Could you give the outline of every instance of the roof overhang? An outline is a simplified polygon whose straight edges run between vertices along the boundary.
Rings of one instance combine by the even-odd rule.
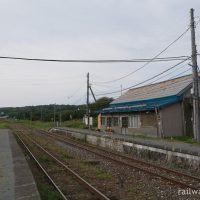
[[[172,104],[174,104],[183,100],[183,97],[174,95],[174,96],[163,97],[161,98],[151,99],[139,101],[122,103],[115,104],[111,104],[110,107],[102,109],[102,110],[99,112],[103,114],[110,113],[125,113],[141,111],[146,111],[155,110],[156,108],[160,109],[164,107],[166,107]]]

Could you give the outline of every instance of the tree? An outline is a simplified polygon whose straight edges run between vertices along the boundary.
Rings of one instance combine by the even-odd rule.
[[[107,97],[103,97],[99,99],[98,99],[96,102],[92,103],[90,107],[91,111],[91,114],[94,115],[98,113],[98,111],[102,110],[104,108],[109,107],[110,103],[115,99]]]

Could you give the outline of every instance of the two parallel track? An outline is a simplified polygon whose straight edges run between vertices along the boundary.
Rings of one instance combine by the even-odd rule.
[[[59,134],[48,134],[50,133],[43,131],[39,131],[42,133],[64,143],[72,146],[76,148],[82,149],[94,154],[102,157],[122,165],[124,165],[151,175],[155,177],[158,177],[164,180],[173,184],[181,187],[182,188],[189,188],[194,189],[196,190],[200,188],[200,178],[189,175],[178,171],[163,167],[131,157],[130,156],[119,153],[100,147],[88,144],[81,144],[81,143],[69,138],[70,137],[63,136]]]
[[[89,192],[90,192],[94,199],[105,200],[110,200],[110,199],[97,189],[94,187],[84,179],[78,174],[53,155],[39,144],[33,140],[22,131],[20,130],[19,130],[16,132],[15,133],[17,137],[21,143],[25,148],[28,152],[29,154],[34,160],[40,168],[42,171],[48,178],[55,188],[63,198],[64,200],[68,200],[67,195],[64,194],[59,187],[59,186],[53,179],[49,173],[45,169],[33,153],[26,143],[24,139],[23,140],[21,135],[27,139],[25,140],[27,140],[36,146],[39,150],[47,155],[52,159],[59,165],[61,166],[70,174],[75,178],[77,182],[81,183],[82,186]],[[79,192],[78,190],[77,193]]]

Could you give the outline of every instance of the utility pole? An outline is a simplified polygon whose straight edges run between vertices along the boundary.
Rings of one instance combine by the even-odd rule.
[[[193,79],[193,129],[194,137],[195,141],[200,142],[200,132],[199,127],[200,129],[199,122],[199,97],[198,80],[198,72],[197,67],[198,69],[197,60],[197,55],[195,39],[195,29],[194,14],[194,10],[193,7],[190,11],[191,22],[190,27],[191,25],[191,39],[192,57],[191,55],[192,61]]]
[[[31,134],[32,132],[32,108],[31,106],[30,117],[30,124]]]
[[[96,98],[91,87],[91,86],[90,84],[89,88],[91,92],[95,102],[96,102]]]
[[[54,127],[56,125],[55,120],[56,120],[55,117],[55,108],[56,104],[54,104]]]
[[[62,118],[62,114],[60,110],[60,126],[61,128]]]
[[[30,112],[30,121],[32,121],[32,109]]]
[[[41,111],[40,109],[41,113],[41,118],[40,116],[42,122],[43,115],[42,117],[43,114],[42,111],[42,106],[40,107]]]
[[[89,91],[90,87],[89,82],[89,71],[87,74],[87,104],[86,113],[87,119],[88,127],[90,130],[90,125],[89,121],[90,117],[89,108]]]

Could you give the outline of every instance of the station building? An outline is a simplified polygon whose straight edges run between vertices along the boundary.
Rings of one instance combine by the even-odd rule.
[[[185,136],[193,136],[192,115],[192,75],[188,75],[177,78],[141,87],[137,88],[131,89],[118,98],[111,102],[110,106],[100,111],[98,123],[98,127],[103,131],[108,130],[118,133],[122,134],[143,135],[155,137]]]

